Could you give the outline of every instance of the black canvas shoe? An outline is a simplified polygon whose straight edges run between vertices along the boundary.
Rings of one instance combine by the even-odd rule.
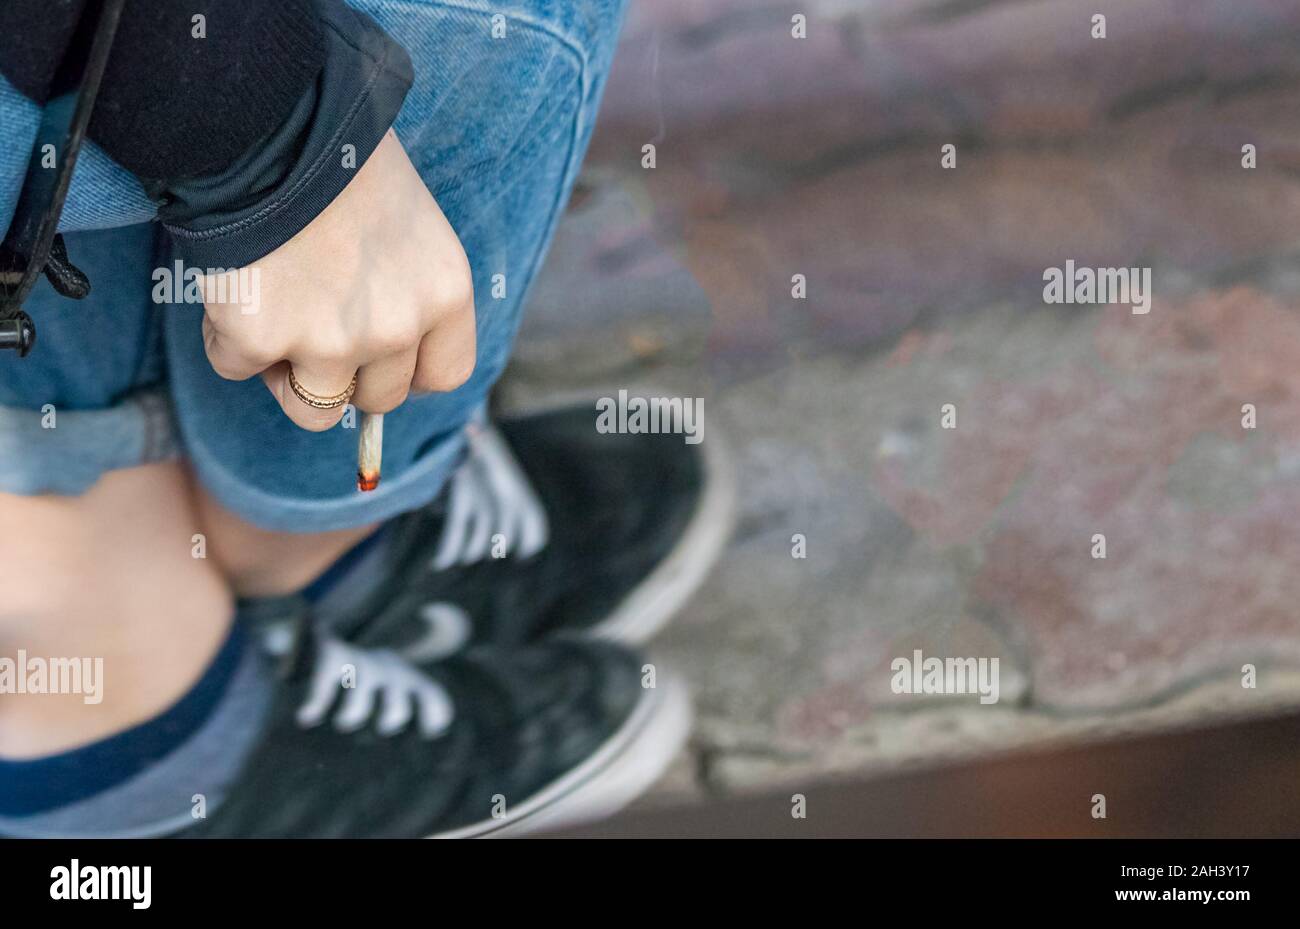
[[[223,802],[178,837],[462,837],[515,835],[595,819],[614,812],[653,784],[683,744],[690,728],[690,708],[683,685],[660,674],[654,688],[643,687],[642,663],[632,652],[609,643],[570,641],[553,643],[502,655],[474,649],[438,664],[435,670],[413,666],[389,651],[368,651],[312,632],[300,622],[293,646],[280,643],[282,669],[264,733]],[[283,626],[270,634],[287,640]]]
[[[730,529],[734,497],[731,475],[714,429],[702,444],[687,444],[680,434],[598,434],[594,406],[582,406],[471,428],[468,455],[438,502],[390,523],[383,582],[375,583],[369,596],[328,621],[338,635],[361,644],[393,648],[416,660],[433,660],[478,643],[514,648],[559,633],[580,634],[640,644],[658,632],[702,582],[722,551]]]

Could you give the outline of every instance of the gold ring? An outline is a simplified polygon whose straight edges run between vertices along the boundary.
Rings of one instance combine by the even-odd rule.
[[[304,403],[314,408],[324,410],[335,409],[346,405],[354,393],[357,385],[357,378],[355,374],[346,389],[333,396],[323,397],[306,390],[298,381],[291,366],[289,373],[289,384],[294,394]]]

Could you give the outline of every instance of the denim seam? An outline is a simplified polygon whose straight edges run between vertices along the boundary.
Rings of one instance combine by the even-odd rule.
[[[588,72],[588,60],[584,47],[571,35],[549,23],[518,13],[509,13],[455,0],[436,0],[432,3],[419,0],[389,0],[395,5],[419,8],[436,7],[448,7],[466,12],[490,15],[500,12],[513,22],[522,24],[535,31],[549,35],[562,43],[580,60],[582,72],[585,76]]]
[[[329,144],[304,176],[286,193],[251,216],[235,222],[205,230],[195,230],[164,224],[167,230],[178,238],[190,240],[208,240],[235,233],[251,225],[262,221],[291,202],[319,172],[337,143],[345,134],[381,76],[394,74],[386,65],[390,54],[387,50],[382,60],[378,60],[364,91],[350,108],[344,123],[332,137]],[[573,37],[549,24],[539,22],[527,17],[511,14],[509,19],[556,40],[576,58],[580,73],[580,101],[570,144],[565,176],[566,185],[573,172],[573,161],[577,138],[581,137],[586,99],[590,89],[590,75],[589,60],[584,48]],[[489,10],[448,0],[439,0],[438,5],[481,14],[491,14]],[[548,234],[554,227],[558,202],[553,205],[547,227]],[[397,0],[401,5],[419,8],[430,6],[413,0]],[[530,280],[536,269],[536,261],[528,274]]]
[[[586,108],[591,87],[591,74],[589,57],[583,45],[566,32],[546,23],[522,15],[505,13],[511,21],[520,23],[536,32],[549,36],[558,42],[575,58],[579,71],[579,99],[570,137],[564,175],[550,209],[542,240],[549,243],[561,213],[561,206],[576,171],[577,144],[585,128]],[[497,11],[452,0],[438,0],[434,3],[424,3],[419,0],[393,0],[395,5],[419,8],[434,6],[450,7],[466,12],[489,15]],[[525,275],[522,287],[525,293],[534,278],[547,250],[543,248],[538,251]]]

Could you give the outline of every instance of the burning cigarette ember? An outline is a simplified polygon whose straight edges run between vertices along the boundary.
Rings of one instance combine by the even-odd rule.
[[[357,486],[359,491],[366,492],[376,490],[381,478],[383,430],[383,414],[362,413],[358,453],[358,463]]]

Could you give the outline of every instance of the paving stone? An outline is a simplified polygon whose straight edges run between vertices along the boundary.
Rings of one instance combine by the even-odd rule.
[[[557,231],[548,260],[530,294],[530,309],[525,319],[513,362],[517,376],[543,378],[557,374],[568,383],[597,380],[653,365],[657,359],[668,357],[678,364],[703,357],[712,325],[708,296],[683,264],[656,237],[643,194],[635,188],[636,176],[622,180],[596,167],[587,172],[582,190]]]
[[[791,5],[773,0],[658,0],[633,4],[611,78],[596,153],[617,149],[631,155],[618,139],[636,139],[635,158],[643,141],[662,140],[666,147],[713,145],[741,160],[773,157],[808,165],[905,141],[975,136],[987,141],[1076,138],[1106,123],[1146,118],[1147,113],[1187,99],[1202,107],[1267,86],[1286,85],[1300,75],[1294,42],[1300,31],[1300,10],[1286,3],[1204,0],[1191,11],[1183,0],[1097,0],[1085,11],[1073,0],[1006,0],[974,4],[961,0],[809,0],[798,9],[808,16],[808,38],[791,37]],[[1106,39],[1091,37],[1092,14],[1108,16]]]
[[[694,165],[662,166],[654,172],[598,164],[589,172],[586,202],[561,226],[550,260],[539,279],[519,343],[518,362],[544,378],[548,371],[593,379],[685,356],[700,359],[721,379],[782,364],[793,353],[873,350],[932,318],[969,313],[1008,297],[1033,300],[1041,295],[1043,270],[1071,258],[1085,266],[1123,266],[1141,259],[1166,293],[1190,274],[1196,281],[1247,279],[1300,243],[1300,150],[1293,166],[1265,164],[1253,172],[1240,168],[1240,139],[1255,139],[1268,156],[1286,131],[1300,136],[1299,93],[1224,105],[1223,116],[1238,128],[1231,140],[1195,126],[1180,107],[1147,118],[1143,133],[1098,136],[1096,146],[1035,149],[983,148],[959,155],[958,170],[943,172],[934,153],[908,149],[843,165],[831,173],[762,192],[731,188],[726,169]],[[793,299],[790,282],[796,273],[807,279],[807,299]]]
[[[808,44],[788,40],[788,6],[740,1],[636,3],[580,192],[537,286],[502,397],[508,407],[643,386],[706,399],[706,430],[728,437],[742,488],[737,536],[708,584],[656,647],[656,660],[684,671],[697,689],[699,722],[691,747],[651,802],[766,787],[1071,739],[1093,738],[1300,705],[1300,588],[1294,570],[1300,546],[1300,196],[1299,9],[1287,4],[1102,0],[1109,38],[1092,41],[1078,5],[1061,0],[972,4],[941,0],[811,1]],[[1072,258],[1082,266],[1152,266],[1155,294],[1150,314],[1042,304],[1042,271]],[[891,663],[920,649],[925,656],[999,658],[1000,702],[893,693]],[[957,139],[958,169],[939,168],[938,143]],[[1241,144],[1259,146],[1259,168],[1241,168]],[[658,144],[658,167],[639,167],[643,142]],[[942,404],[957,405],[958,429],[939,428]],[[808,299],[791,298],[791,274],[807,275]],[[1257,405],[1258,428],[1241,429],[1242,403]],[[1258,688],[1241,686],[1244,663],[1258,666]],[[1091,557],[1096,532],[1106,534],[1107,558]],[[794,534],[806,537],[807,558],[791,557]]]
[[[1296,307],[1285,308],[1248,289],[1223,294],[1211,293],[1182,304],[1156,303],[1149,318],[1108,311],[1096,321],[1096,344],[1110,367],[1064,367],[1051,378],[986,392],[976,389],[967,405],[984,409],[973,416],[971,445],[956,436],[946,448],[940,497],[894,497],[906,511],[949,514],[929,523],[932,537],[959,543],[988,532],[972,594],[1021,623],[1033,658],[1034,702],[1071,709],[1132,705],[1152,701],[1214,673],[1239,674],[1243,664],[1270,665],[1300,660],[1300,619],[1291,607],[1299,593],[1290,568],[1300,551],[1300,495],[1290,470],[1296,447]],[[1255,402],[1270,418],[1263,428],[1242,429],[1243,402]],[[1093,533],[1105,533],[1106,559],[1091,557]],[[970,455],[998,463],[991,469],[969,467]]]
[[[796,360],[767,376],[709,387],[680,371],[668,382],[706,390],[707,429],[728,436],[743,489],[737,536],[714,576],[656,647],[657,661],[684,671],[697,690],[699,721],[691,755],[663,796],[743,789],[1070,737],[1106,735],[1149,719],[1162,726],[1206,717],[1206,702],[1178,703],[1179,695],[1217,687],[1213,708],[1237,713],[1300,697],[1276,681],[1300,656],[1291,566],[1300,550],[1293,476],[1300,467],[1300,426],[1285,414],[1294,408],[1296,343],[1286,337],[1297,311],[1258,291],[1241,289],[1153,305],[1150,317],[1085,308],[1028,308],[1011,302],[902,339],[892,353]],[[999,657],[1002,699],[990,707],[968,698],[902,696],[889,690],[890,662],[919,650],[932,657]],[[1261,392],[1261,427],[1243,439],[1237,400]],[[1240,665],[1255,663],[1271,688],[1268,700],[1240,685]],[[1276,345],[1271,366],[1236,348],[1271,335]],[[944,401],[957,402],[959,428],[949,435],[937,426]],[[1092,532],[1107,532],[1106,561],[1090,558]],[[807,558],[791,557],[793,534],[806,536]]]

